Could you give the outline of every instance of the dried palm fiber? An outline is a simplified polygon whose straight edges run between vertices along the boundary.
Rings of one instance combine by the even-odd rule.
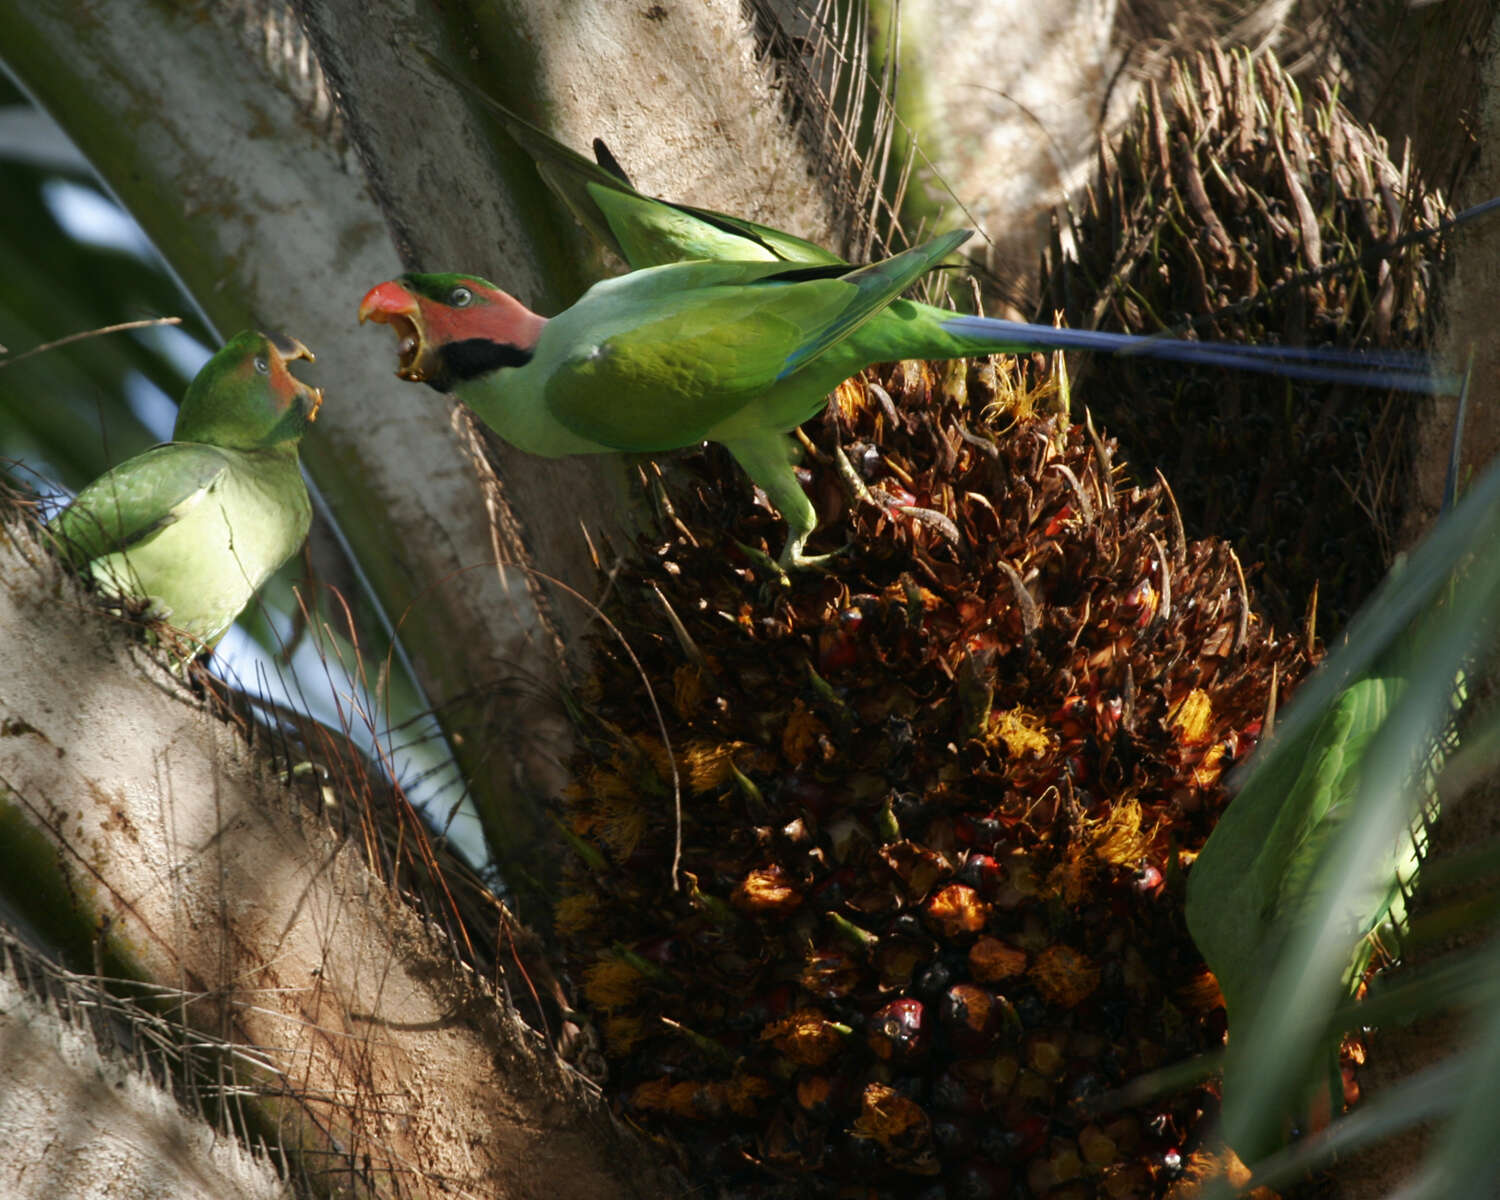
[[[1044,268],[1042,312],[1067,324],[1149,334],[1191,322],[1197,337],[1254,343],[1424,350],[1431,340],[1443,246],[1429,238],[1386,252],[1380,248],[1407,234],[1432,229],[1448,214],[1443,198],[1417,178],[1408,160],[1393,162],[1383,141],[1353,117],[1319,81],[1310,103],[1269,53],[1258,57],[1214,51],[1174,65],[1164,97],[1152,86],[1117,145],[1101,154],[1098,176],[1076,215],[1058,217]],[[1316,583],[1325,629],[1338,629],[1386,570],[1411,487],[1413,431],[1426,403],[1409,396],[1151,364],[1142,358],[1094,363],[1111,381],[1104,395],[1091,398],[1097,420],[1119,438],[1126,458],[1142,479],[1161,469],[1171,481],[1189,531],[1223,536],[1234,544],[1278,625],[1291,623]]]

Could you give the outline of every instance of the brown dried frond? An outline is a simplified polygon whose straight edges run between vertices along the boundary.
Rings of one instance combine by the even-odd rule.
[[[1176,63],[1164,87],[1151,86],[1076,214],[1059,214],[1044,270],[1042,315],[1064,311],[1067,325],[1144,334],[1190,329],[1199,338],[1260,344],[1424,351],[1433,342],[1443,242],[1397,245],[1405,235],[1434,230],[1450,212],[1444,198],[1343,106],[1322,79],[1301,90],[1271,55],[1213,49]],[[1187,528],[1232,539],[1248,566],[1257,564],[1272,613],[1283,628],[1293,624],[1314,584],[1336,630],[1383,574],[1394,548],[1390,540],[1411,495],[1413,428],[1423,408],[1412,396],[1161,364],[1134,357],[1082,365],[1108,372],[1109,387],[1090,401],[1097,417],[1120,439],[1138,479],[1159,467],[1170,478]]]

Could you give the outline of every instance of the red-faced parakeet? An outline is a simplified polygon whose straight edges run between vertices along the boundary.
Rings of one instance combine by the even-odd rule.
[[[833,387],[869,365],[908,358],[946,359],[1056,347],[1139,353],[1287,374],[1433,391],[1432,377],[1408,359],[1356,360],[1316,350],[1225,345],[1068,330],[969,316],[897,297],[970,236],[958,230],[871,266],[734,260],[674,262],[598,282],[571,307],[549,321],[482,278],[461,274],[409,274],[376,286],[362,299],[359,317],[391,325],[399,337],[399,376],[455,395],[503,438],[529,453],[548,456],[616,451],[659,452],[712,440],[724,444],[788,522],[789,537],[780,559],[784,568],[813,565],[802,550],[816,517],[792,470],[797,448],[787,432],[820,411]]]

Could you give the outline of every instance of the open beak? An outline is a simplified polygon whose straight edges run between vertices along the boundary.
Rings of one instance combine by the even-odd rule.
[[[289,363],[299,360],[315,362],[315,356],[309,348],[299,340],[283,334],[273,333],[267,335],[277,366],[288,375],[296,386],[297,392],[307,407],[307,420],[314,421],[323,401],[322,389],[311,386],[290,374]]]
[[[421,312],[418,300],[397,281],[386,281],[372,288],[361,301],[358,312],[359,322],[371,321],[390,325],[397,336],[399,361],[396,373],[399,378],[420,383],[428,378]]]

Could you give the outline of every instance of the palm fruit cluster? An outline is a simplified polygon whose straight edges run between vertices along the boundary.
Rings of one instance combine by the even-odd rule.
[[[1220,999],[1184,929],[1183,874],[1225,802],[1224,773],[1255,745],[1275,678],[1284,686],[1304,673],[1308,654],[1297,639],[1276,639],[1255,612],[1234,552],[1223,541],[1187,541],[1166,487],[1118,487],[1113,444],[1021,382],[1038,363],[903,364],[845,383],[822,418],[805,427],[816,445],[803,479],[823,515],[820,548],[847,546],[833,573],[776,581],[761,559],[779,548],[785,530],[716,446],[679,461],[658,536],[610,574],[606,610],[619,634],[597,639],[594,676],[577,698],[586,737],[563,821],[569,858],[555,919],[569,978],[599,1030],[619,1111],[685,1156],[694,1176],[727,1196],[1115,1197],[1163,1196],[1197,1148],[1217,1102],[1210,1082],[1127,1104],[1100,1101],[1142,1075],[1219,1046],[1225,1030]],[[680,868],[672,780],[673,763],[681,781]],[[870,492],[851,506],[852,476]]]
[[[1057,221],[1044,272],[1041,319],[1147,335],[1187,324],[1197,337],[1250,343],[1421,350],[1429,344],[1435,317],[1431,297],[1444,249],[1431,238],[1397,239],[1435,229],[1447,212],[1440,194],[1425,189],[1406,161],[1394,164],[1383,141],[1355,119],[1319,80],[1310,104],[1270,54],[1228,56],[1218,50],[1173,66],[1165,100],[1153,85],[1118,141],[1102,153],[1097,177],[1077,213]],[[1184,369],[1139,358],[1109,362],[1110,395],[1095,399],[1095,414],[1121,441],[1125,456],[1144,479],[1157,467],[1170,479],[1189,529],[1227,538],[1236,546],[1278,625],[1290,624],[1316,581],[1329,627],[1339,627],[1384,573],[1411,489],[1413,423],[1421,418],[1421,400],[1365,388],[1296,384],[1283,379]]]

